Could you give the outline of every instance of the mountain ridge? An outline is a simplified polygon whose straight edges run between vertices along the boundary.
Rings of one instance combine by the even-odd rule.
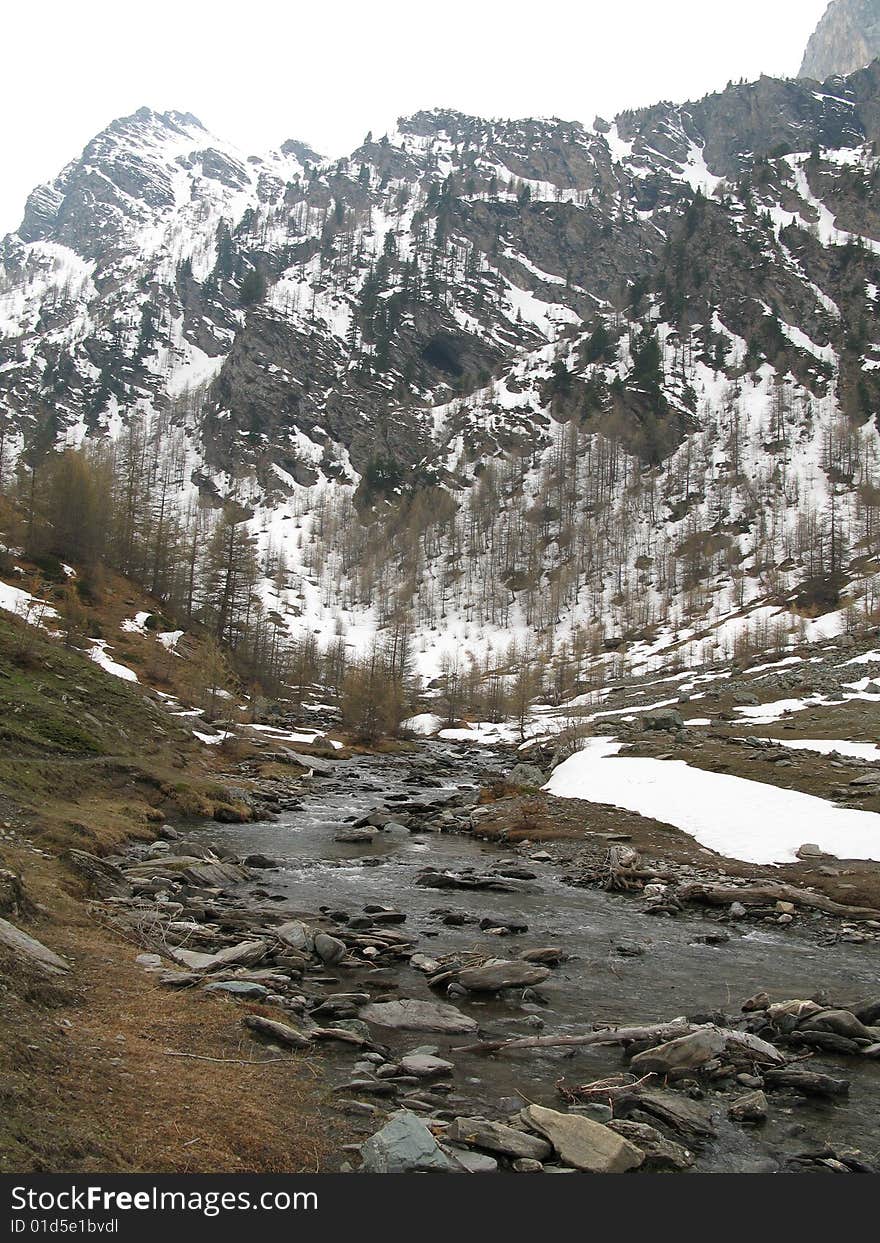
[[[287,584],[275,601],[295,628],[382,628],[395,606],[408,609],[429,648],[449,590],[457,599],[454,643],[464,643],[472,582],[488,575],[495,602],[478,606],[482,657],[512,603],[520,633],[570,641],[573,626],[634,635],[646,630],[631,615],[649,548],[680,549],[700,535],[715,552],[697,559],[699,581],[727,556],[746,554],[755,528],[740,482],[721,476],[696,499],[679,460],[708,437],[728,437],[726,408],[739,408],[768,500],[784,496],[774,472],[814,470],[819,523],[841,472],[820,466],[822,440],[843,416],[870,455],[879,387],[873,356],[880,223],[872,203],[880,119],[880,65],[822,85],[761,77],[682,105],[663,103],[590,126],[556,119],[486,120],[444,109],[420,112],[342,159],[313,164],[311,149],[292,140],[265,156],[246,156],[210,135],[190,113],[140,111],[102,130],[54,182],[32,194],[22,231],[5,238],[0,293],[0,395],[8,463],[42,439],[73,445],[114,436],[134,418],[155,424],[180,465],[179,504],[238,505],[273,565],[282,546]],[[600,563],[579,570],[567,515],[591,530],[608,503],[619,521],[628,484],[658,471],[670,496],[669,515],[642,518],[643,534],[612,558],[633,596],[612,589]],[[447,545],[496,472],[513,472],[495,515],[518,533],[495,568],[491,532],[461,560],[468,588],[446,585]],[[341,567],[324,536],[313,566],[285,522],[314,524],[314,508],[329,504],[354,544]],[[421,493],[447,517],[414,561],[393,515]],[[370,541],[381,530],[407,588],[355,585],[381,554]],[[551,465],[564,444],[579,488],[596,497],[586,514],[558,495]],[[646,618],[675,632],[679,610],[655,584]],[[725,605],[768,597],[767,583],[741,584],[736,573],[723,589]],[[798,567],[779,573],[778,608],[811,575]],[[617,466],[608,491],[590,474],[609,444]],[[847,484],[853,524],[870,471]],[[550,514],[530,533],[525,513]],[[712,535],[718,505],[732,516]],[[346,583],[333,604],[332,575]]]

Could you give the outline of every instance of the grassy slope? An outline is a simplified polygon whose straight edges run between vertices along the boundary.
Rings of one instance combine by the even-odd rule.
[[[257,1053],[242,1034],[239,1008],[229,1002],[167,993],[133,962],[139,950],[102,926],[85,902],[81,884],[64,866],[64,850],[73,845],[101,853],[129,836],[153,837],[153,823],[177,814],[210,814],[221,797],[210,755],[138,685],[114,679],[82,655],[46,638],[10,615],[0,612],[0,868],[18,873],[32,905],[27,913],[0,911],[74,963],[70,981],[50,985],[0,955],[0,1172],[111,1170],[172,1171],[313,1170],[328,1163],[327,1123],[321,1120],[318,1070],[302,1058],[286,1058],[276,1066],[243,1065]],[[168,1051],[221,1059],[216,1062],[168,1056]]]

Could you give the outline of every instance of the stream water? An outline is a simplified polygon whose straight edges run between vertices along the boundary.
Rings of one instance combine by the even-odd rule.
[[[211,828],[212,839],[242,854],[261,852],[280,861],[280,869],[261,873],[257,887],[285,899],[277,903],[279,916],[307,915],[322,908],[359,916],[369,904],[386,904],[407,913],[406,931],[417,940],[419,951],[434,957],[473,948],[503,958],[527,949],[559,944],[570,956],[540,989],[548,1004],[525,1004],[518,994],[499,1000],[466,999],[455,1002],[494,1035],[526,1035],[538,1015],[545,1025],[542,1034],[575,1032],[594,1022],[653,1022],[720,1009],[736,1013],[744,999],[763,989],[775,1000],[809,997],[820,989],[843,1001],[880,994],[876,944],[821,946],[798,928],[778,931],[747,925],[722,946],[706,946],[697,937],[718,930],[718,924],[692,915],[663,920],[640,913],[633,898],[565,885],[551,865],[533,864],[538,880],[519,883],[517,892],[434,891],[414,884],[424,868],[488,871],[524,861],[518,852],[466,836],[396,830],[380,833],[371,846],[352,846],[334,842],[335,829],[402,795],[430,802],[447,790],[478,785],[481,770],[509,767],[506,757],[468,751],[450,744],[428,743],[421,749],[419,774],[426,760],[436,782],[419,784],[408,757],[375,757],[344,762],[334,777],[318,783],[299,808],[274,822]],[[712,1111],[720,1136],[701,1156],[698,1169],[728,1172],[777,1169],[786,1155],[813,1150],[825,1142],[861,1150],[869,1160],[880,1151],[880,1066],[876,1063],[817,1057],[810,1066],[853,1081],[849,1102],[827,1104],[774,1093],[769,1122],[757,1132],[729,1123],[723,1098]],[[583,1083],[623,1069],[619,1051],[607,1048],[569,1052],[528,1050],[489,1059],[453,1054],[456,1094],[469,1098],[465,1114],[511,1112],[521,1098],[559,1108],[556,1082]],[[500,940],[471,924],[459,928],[444,926],[440,910],[523,921],[529,932]],[[444,1053],[471,1038],[394,1033],[395,1050],[433,1043]],[[422,974],[402,963],[398,972],[399,996],[433,998]],[[642,957],[620,957],[615,948],[621,941],[641,943],[646,951]],[[340,1075],[350,1076],[352,1055],[338,1058]],[[345,978],[339,988],[358,987],[356,978]]]

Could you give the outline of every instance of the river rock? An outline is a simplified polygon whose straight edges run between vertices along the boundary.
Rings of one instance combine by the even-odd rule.
[[[229,980],[231,981],[218,981],[207,983],[202,986],[203,991],[210,993],[227,994],[242,1000],[261,1001],[267,997],[269,990],[264,986],[254,982]]]
[[[400,1062],[400,1070],[406,1075],[421,1079],[432,1079],[445,1077],[451,1075],[454,1070],[454,1064],[432,1055],[410,1054],[403,1057]]]
[[[545,947],[524,951],[520,956],[523,961],[553,966],[557,965],[565,961],[567,956],[564,950],[557,947]]]
[[[582,1116],[567,1114],[531,1104],[521,1114],[525,1123],[548,1141],[564,1164],[578,1170],[598,1174],[624,1173],[638,1168],[644,1163],[645,1155],[641,1149],[608,1127]]]
[[[7,920],[0,918],[0,948],[11,953],[14,957],[25,962],[45,975],[64,975],[70,971],[70,964],[36,939],[23,932]]]
[[[378,1174],[401,1173],[451,1173],[462,1169],[452,1157],[443,1152],[431,1132],[422,1120],[409,1111],[401,1110],[391,1116],[385,1126],[361,1146],[362,1172]]]
[[[273,929],[274,935],[294,950],[307,954],[311,954],[314,948],[314,934],[311,928],[300,920],[291,920]]]
[[[823,1010],[802,1020],[798,1025],[799,1031],[828,1032],[852,1040],[874,1040],[874,1035],[854,1014],[846,1010]]]
[[[345,943],[325,933],[318,933],[314,940],[314,951],[325,965],[332,966],[339,964],[345,956],[347,951]]]
[[[489,1155],[473,1150],[441,1144],[442,1150],[446,1153],[467,1173],[478,1174],[497,1173],[499,1168],[497,1160]]]
[[[445,1136],[451,1141],[494,1152],[511,1158],[532,1160],[541,1163],[552,1155],[551,1145],[544,1139],[505,1124],[480,1118],[457,1117],[450,1125]]]
[[[767,1099],[763,1091],[758,1090],[738,1098],[732,1102],[728,1110],[728,1114],[733,1120],[743,1123],[758,1123],[766,1121],[768,1114],[768,1104]]]
[[[362,828],[347,828],[339,830],[335,835],[334,839],[337,843],[352,844],[372,844],[378,833],[377,828],[366,827]]]
[[[643,1151],[645,1155],[644,1169],[658,1171],[683,1171],[692,1167],[695,1162],[695,1156],[690,1150],[664,1136],[659,1130],[648,1124],[625,1120],[615,1120],[608,1123],[608,1127]]]
[[[641,1076],[650,1073],[665,1075],[697,1069],[724,1052],[726,1045],[725,1037],[716,1029],[708,1028],[680,1037],[638,1054],[632,1058],[630,1065],[633,1072]]]
[[[477,967],[467,968],[458,973],[457,982],[469,992],[490,993],[501,991],[508,988],[522,988],[535,986],[544,982],[552,974],[546,967],[529,963],[523,960],[512,960],[492,959]]]
[[[546,783],[547,777],[536,765],[525,763],[518,763],[511,771],[507,777],[511,785],[521,787],[539,789]]]
[[[268,951],[268,943],[263,940],[251,940],[229,946],[213,954],[207,954],[178,947],[169,948],[168,955],[176,961],[192,970],[207,972],[235,967],[244,967],[251,966],[263,959]]]
[[[435,1032],[449,1034],[468,1034],[477,1032],[478,1026],[476,1021],[449,1004],[413,999],[402,999],[393,1001],[374,1003],[361,1010],[359,1016],[363,1021],[398,1030]]]

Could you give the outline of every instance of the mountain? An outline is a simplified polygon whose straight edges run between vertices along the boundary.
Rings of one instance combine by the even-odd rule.
[[[208,133],[191,114],[143,111],[109,125],[55,181],[30,195],[19,231],[3,240],[0,282],[0,485],[13,457],[30,461],[41,446],[112,440],[138,420],[152,429],[152,474],[183,508],[196,504],[213,516],[232,506],[259,543],[267,604],[292,632],[361,647],[371,634],[405,625],[426,677],[455,651],[488,669],[511,642],[539,648],[549,666],[575,648],[606,667],[697,660],[843,624],[845,609],[873,612],[879,486],[875,416],[880,400],[880,221],[876,143],[880,137],[880,64],[824,84],[763,78],[681,105],[666,102],[588,126],[556,119],[488,120],[444,110],[420,113],[329,163],[296,140],[264,155],[247,155]]]
[[[827,10],[809,41],[800,73],[800,78],[809,78],[822,82],[833,76],[849,74],[870,64],[880,53],[880,0],[832,0]]]

